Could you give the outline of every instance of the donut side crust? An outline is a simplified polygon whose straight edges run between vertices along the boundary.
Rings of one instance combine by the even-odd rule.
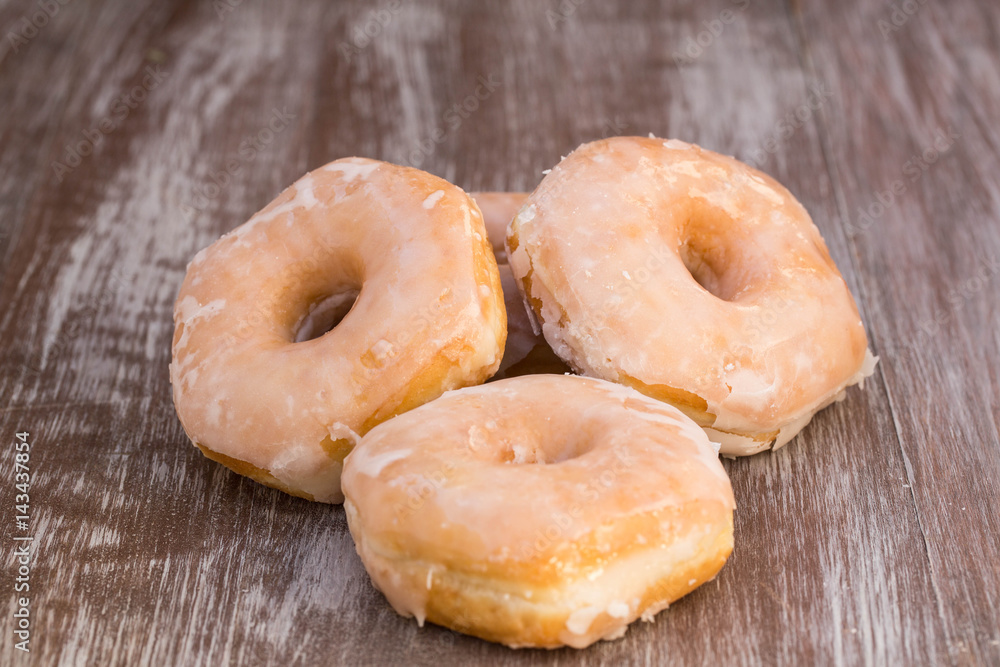
[[[700,535],[692,531],[682,539],[637,550],[602,570],[596,579],[584,576],[563,585],[537,586],[519,580],[498,578],[495,571],[481,574],[470,570],[445,570],[424,561],[386,555],[357,532],[352,531],[375,586],[385,594],[397,612],[405,616],[417,616],[421,625],[424,620],[513,648],[558,648],[566,645],[581,649],[599,640],[614,640],[624,635],[629,624],[638,619],[648,621],[672,603],[717,576],[733,549],[733,525],[731,511],[725,522]],[[426,598],[420,601],[425,618],[411,609],[412,598],[393,595],[400,590],[426,590]],[[359,524],[356,507],[348,500],[345,504],[349,524]],[[642,583],[636,583],[636,573],[641,573]]]

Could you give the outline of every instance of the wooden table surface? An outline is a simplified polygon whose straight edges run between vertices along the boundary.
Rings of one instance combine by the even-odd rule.
[[[1000,665],[1000,280],[1000,5],[993,0],[621,2],[584,0],[296,2],[146,0],[0,2],[0,479],[4,544],[0,665],[266,664],[562,665],[759,664]],[[858,303],[880,366],[869,383],[823,413],[786,449],[726,463],[737,499],[735,552],[718,578],[619,640],[582,651],[515,651],[398,617],[372,587],[356,554],[341,507],[309,503],[252,483],[205,459],[186,439],[173,409],[168,376],[174,299],[191,256],[255,212],[304,172],[340,156],[359,155],[418,166],[468,189],[531,190],[547,169],[580,143],[607,135],[649,133],[691,141],[755,164],[788,186],[812,214]],[[27,530],[16,526],[16,433],[29,432],[30,504]],[[18,598],[30,595],[30,654],[15,650]],[[27,543],[30,593],[17,593],[17,550]]]

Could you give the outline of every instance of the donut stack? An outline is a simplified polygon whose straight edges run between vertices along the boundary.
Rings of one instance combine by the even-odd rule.
[[[622,636],[633,620],[647,619],[718,573],[733,549],[733,493],[717,454],[740,456],[783,447],[822,409],[872,373],[875,365],[855,303],[807,212],[779,182],[735,160],[674,139],[618,137],[582,145],[551,170],[532,194],[466,192],[420,170],[359,158],[340,159],[304,176],[251,219],[193,258],[177,299],[171,377],[175,406],[186,433],[206,456],[267,485],[310,500],[343,503],[359,554],[374,583],[399,613],[513,647],[581,647]]]

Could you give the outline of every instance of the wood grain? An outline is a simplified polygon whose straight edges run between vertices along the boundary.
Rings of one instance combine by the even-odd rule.
[[[1000,625],[982,621],[996,615],[1000,598],[997,564],[1000,560],[1000,522],[995,511],[1000,475],[1000,447],[997,369],[1000,356],[997,332],[1000,261],[1000,190],[995,172],[997,143],[983,117],[990,97],[995,111],[996,89],[965,86],[959,74],[969,58],[981,58],[977,76],[997,78],[997,28],[1000,15],[995,4],[964,5],[953,22],[929,5],[886,39],[864,39],[879,30],[871,17],[850,16],[830,6],[816,6],[802,17],[807,32],[812,28],[816,70],[843,93],[831,106],[828,128],[830,154],[842,216],[849,219],[898,179],[908,187],[882,215],[852,238],[870,329],[887,353],[883,371],[912,503],[919,518],[948,655],[957,664],[1000,664]],[[861,91],[881,85],[890,92],[876,105],[859,106]],[[835,21],[849,38],[832,39],[820,27]],[[925,161],[914,171],[905,165],[916,157]],[[975,29],[977,25],[993,27],[992,34]],[[844,48],[847,43],[863,44],[865,48]],[[949,137],[935,146],[935,136]]]
[[[547,2],[470,3],[453,0],[199,3],[172,0],[65,5],[16,52],[6,37],[34,3],[0,2],[0,367],[0,469],[13,471],[13,433],[32,433],[32,653],[14,651],[13,525],[6,524],[1,586],[11,600],[0,622],[0,664],[740,664],[1000,664],[1000,379],[1000,169],[1000,7],[988,0],[924,3],[884,38],[879,21],[892,21],[893,4],[713,0],[709,2]],[[736,551],[718,578],[619,640],[580,651],[514,651],[398,617],[371,585],[353,548],[342,509],[300,501],[241,478],[202,457],[186,440],[171,405],[168,377],[172,303],[193,253],[249,217],[303,172],[340,156],[360,155],[420,166],[469,190],[531,190],[546,170],[581,142],[608,135],[649,133],[686,139],[751,162],[785,183],[810,210],[855,295],[881,363],[866,387],[821,414],[783,451],[725,463],[737,494]],[[53,167],[107,118],[115,126],[67,173]],[[914,163],[940,131],[959,135],[933,160]],[[0,495],[6,517],[13,512],[13,472],[5,472]],[[486,82],[490,90],[471,112],[453,111]],[[118,103],[138,88],[145,92],[120,120]],[[277,113],[281,130],[263,133]]]

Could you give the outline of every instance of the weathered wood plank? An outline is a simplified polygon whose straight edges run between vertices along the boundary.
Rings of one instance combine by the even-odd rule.
[[[4,148],[0,156],[0,285],[8,268],[31,196],[38,186],[50,178],[47,159],[50,154],[55,131],[65,112],[66,90],[71,86],[80,63],[74,59],[81,42],[93,27],[97,16],[77,8],[60,9],[47,19],[37,18],[40,28],[30,21],[39,10],[37,6],[7,2],[0,10],[0,24],[3,28],[0,44],[0,143]],[[44,80],[47,85],[36,85]]]
[[[35,654],[40,663],[93,664],[182,663],[236,652],[218,628],[230,626],[242,639],[245,620],[235,599],[251,588],[234,586],[240,551],[228,511],[215,509],[201,495],[198,483],[228,474],[210,465],[192,481],[186,466],[206,464],[184,440],[172,411],[167,381],[172,303],[187,261],[194,251],[246,217],[243,205],[260,206],[289,178],[273,172],[265,158],[271,150],[295,173],[305,168],[281,154],[302,142],[279,141],[295,131],[289,122],[281,137],[261,138],[260,159],[248,160],[239,181],[211,196],[185,220],[183,209],[238,150],[245,135],[265,128],[274,107],[295,98],[296,85],[314,85],[281,69],[309,59],[307,49],[286,63],[281,57],[319,11],[272,13],[260,8],[218,18],[209,5],[176,9],[161,3],[156,9],[111,7],[101,23],[124,37],[118,42],[95,30],[80,51],[90,59],[77,88],[67,88],[72,111],[57,129],[65,140],[99,124],[115,98],[143,85],[146,67],[162,62],[166,77],[152,85],[86,164],[40,189],[35,217],[25,224],[34,234],[23,236],[10,276],[36,264],[24,284],[9,278],[4,291],[4,358],[5,435],[24,427],[35,435],[34,527],[38,537]],[[258,581],[277,581],[274,566],[288,555],[258,560]],[[331,509],[307,506],[299,520],[318,528],[322,523],[308,513]],[[21,359],[42,370],[25,382]],[[249,654],[262,651],[260,642],[248,641],[238,649]],[[238,219],[227,219],[226,205],[239,203]],[[227,546],[220,534],[203,530],[214,525],[230,534]],[[247,204],[247,191],[273,189]],[[271,609],[276,599],[270,594],[261,603]],[[10,635],[9,615],[4,622],[5,637]],[[323,552],[306,549],[309,559]]]
[[[1000,475],[1000,437],[997,429],[1000,399],[997,370],[1000,353],[997,275],[1000,271],[1000,182],[996,171],[998,143],[994,123],[985,121],[997,108],[1000,47],[996,38],[1000,14],[995,3],[959,2],[940,9],[914,2],[894,16],[892,7],[867,9],[859,3],[803,6],[804,33],[818,73],[838,92],[825,116],[840,213],[850,232],[860,272],[860,290],[868,307],[869,325],[884,355],[883,371],[906,466],[907,502],[916,506],[933,576],[936,603],[942,616],[944,641],[952,661],[958,664],[995,664],[1000,661],[1000,522],[995,511]],[[965,72],[972,72],[976,85],[968,85]],[[839,33],[829,31],[830,24],[842,27]]]
[[[10,240],[1,285],[5,306],[0,313],[0,327],[16,333],[4,349],[6,373],[0,379],[0,394],[10,403],[48,400],[57,394],[37,390],[41,385],[62,391],[58,379],[69,371],[73,345],[85,343],[96,325],[99,311],[110,306],[110,296],[123,290],[125,273],[110,260],[102,266],[87,254],[95,229],[88,229],[81,243],[73,247],[72,236],[88,226],[88,218],[80,214],[90,201],[79,177],[87,175],[89,188],[104,188],[105,169],[117,163],[124,137],[142,110],[142,104],[131,97],[133,89],[141,89],[146,67],[152,66],[146,41],[163,13],[136,2],[125,11],[110,7],[88,12],[67,4],[19,54],[8,53],[3,60],[3,79],[14,105],[3,123],[12,122],[2,161],[3,213]],[[53,362],[47,382],[39,383],[41,372],[53,352],[60,355],[59,364]],[[116,40],[101,34],[97,26],[114,26],[118,31]],[[38,84],[52,73],[55,91]],[[120,49],[131,50],[137,57],[118,60]],[[73,287],[61,292],[59,279]],[[79,51],[90,54],[86,60],[79,58]],[[19,390],[13,383],[20,378]]]

